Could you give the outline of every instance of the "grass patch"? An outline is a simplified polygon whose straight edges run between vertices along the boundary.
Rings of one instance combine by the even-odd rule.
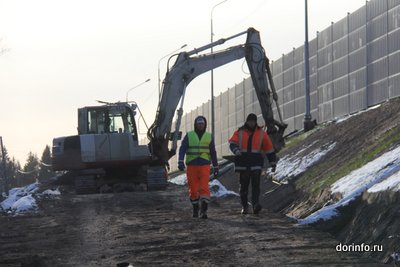
[[[289,137],[286,142],[284,147],[283,148],[279,153],[283,153],[287,150],[289,150],[294,147],[296,146],[304,140],[315,132],[326,127],[326,124],[321,124],[314,128],[314,129],[307,132],[303,132],[300,134],[293,137]]]
[[[341,178],[347,175],[352,171],[358,169],[390,149],[394,144],[398,144],[400,140],[400,127],[398,126],[385,133],[379,138],[377,143],[361,151],[345,164],[336,168],[336,170],[319,178],[317,182],[313,180],[327,169],[332,166],[338,165],[336,164],[333,159],[323,162],[311,168],[296,181],[296,185],[301,188],[305,189],[314,195],[318,194],[324,189],[328,187]]]

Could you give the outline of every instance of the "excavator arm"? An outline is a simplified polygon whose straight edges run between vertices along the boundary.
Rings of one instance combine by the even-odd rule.
[[[273,119],[272,104],[273,100],[277,101],[277,98],[272,81],[272,76],[269,68],[269,64],[260,40],[259,32],[250,27],[248,30],[225,39],[221,39],[217,41],[197,49],[187,52],[183,52],[178,55],[175,63],[167,73],[163,84],[162,95],[159,104],[155,120],[148,132],[148,137],[150,141],[152,153],[160,163],[167,164],[167,160],[175,154],[177,146],[178,134],[183,113],[183,106],[186,88],[191,81],[201,74],[231,62],[245,57],[249,68],[253,83],[261,108],[267,131],[270,136],[276,151],[280,150],[284,144],[283,133],[287,125],[283,124],[278,105],[277,107],[280,118],[279,122]],[[216,52],[211,54],[195,55],[200,52],[239,36],[247,33],[247,39],[245,44],[231,47],[225,50]],[[174,132],[171,132],[173,117],[180,101],[180,104]],[[171,149],[169,149],[169,141],[173,141]],[[269,80],[273,93],[268,87]]]

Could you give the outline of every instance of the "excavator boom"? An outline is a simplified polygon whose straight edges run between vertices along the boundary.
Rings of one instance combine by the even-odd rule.
[[[167,73],[163,83],[162,94],[157,111],[155,121],[149,129],[148,135],[151,145],[151,151],[153,155],[160,163],[168,165],[168,160],[176,153],[178,135],[181,118],[183,114],[182,110],[186,88],[191,81],[201,74],[231,62],[242,58],[246,59],[253,83],[259,102],[267,131],[270,136],[276,151],[280,150],[284,144],[283,133],[287,125],[283,123],[280,116],[280,121],[276,121],[273,116],[272,105],[273,100],[277,101],[277,96],[273,86],[271,74],[269,68],[269,63],[261,43],[259,32],[253,28],[249,28],[248,30],[225,39],[221,39],[200,48],[187,52],[179,53],[175,63]],[[247,34],[246,44],[234,46],[224,50],[209,54],[204,54],[196,56],[198,53],[210,48],[224,43],[228,40],[235,38],[243,34]],[[173,118],[178,105],[181,101],[180,107],[177,112],[178,114],[174,132],[171,131]],[[169,141],[172,140],[172,145],[169,150]],[[271,84],[272,93],[267,83]],[[279,106],[276,106],[280,115]]]

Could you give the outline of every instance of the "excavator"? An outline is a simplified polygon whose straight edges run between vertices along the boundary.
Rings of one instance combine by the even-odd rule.
[[[104,103],[100,106],[91,106],[78,109],[78,135],[54,138],[52,150],[52,165],[54,171],[68,171],[75,179],[75,185],[78,193],[86,193],[96,191],[105,186],[109,187],[124,179],[129,183],[137,185],[145,184],[148,190],[164,190],[168,184],[167,179],[169,166],[167,161],[176,154],[178,140],[182,134],[179,130],[183,113],[183,106],[187,87],[191,81],[201,74],[241,58],[245,58],[250,72],[253,84],[261,109],[266,129],[277,153],[284,145],[284,132],[287,126],[283,121],[277,101],[278,97],[273,82],[268,59],[261,44],[259,32],[252,27],[244,31],[227,38],[221,39],[191,51],[176,54],[176,61],[167,72],[163,83],[155,120],[148,130],[147,136],[149,140],[149,145],[139,145],[135,120],[136,110],[141,111],[135,103],[120,102],[114,103]],[[199,53],[243,35],[247,35],[246,42],[229,48],[211,53]],[[272,107],[273,101],[275,101],[280,121],[274,119]],[[175,112],[177,112],[174,130],[172,126]]]

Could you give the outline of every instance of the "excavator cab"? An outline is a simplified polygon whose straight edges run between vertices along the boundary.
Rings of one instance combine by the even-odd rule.
[[[78,134],[94,134],[117,133],[130,133],[135,141],[138,141],[138,138],[136,124],[134,118],[136,114],[136,105],[120,104],[113,104],[109,105],[86,107],[78,109]]]

